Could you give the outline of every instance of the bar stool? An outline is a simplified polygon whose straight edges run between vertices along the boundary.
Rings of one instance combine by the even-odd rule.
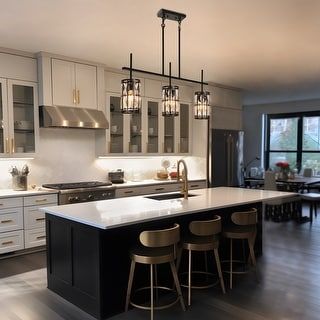
[[[254,245],[257,232],[256,228],[257,220],[257,209],[252,208],[248,211],[242,212],[236,212],[232,213],[231,218],[233,225],[225,227],[223,233],[223,237],[230,239],[230,261],[222,261],[222,263],[229,262],[230,266],[230,270],[224,270],[222,271],[230,274],[230,289],[232,289],[233,281],[233,274],[241,274],[249,272],[247,271],[233,271],[233,263],[239,263],[246,264],[246,261],[236,260],[233,259],[233,240],[240,239],[244,240],[248,240],[249,252],[249,259],[254,267],[256,272],[257,279],[258,279],[258,275],[255,256],[254,249]]]
[[[213,251],[215,259],[222,292],[225,293],[225,288],[224,283],[219,256],[218,250],[219,246],[219,235],[221,232],[221,217],[215,214],[214,219],[210,220],[202,221],[194,221],[190,222],[189,227],[190,234],[182,240],[182,248],[179,254],[177,264],[177,268],[179,269],[182,253],[183,250],[188,250],[188,284],[182,284],[180,285],[188,288],[188,305],[191,306],[191,289],[203,289],[208,288],[214,286],[217,282],[212,283],[204,285],[200,285],[196,286],[192,285],[192,274],[202,274],[213,275],[207,271],[207,257],[206,255],[207,251]],[[192,271],[192,251],[200,251],[205,252],[206,271]]]
[[[309,205],[309,212],[310,222],[314,221],[313,220],[313,210],[315,215],[317,218],[317,204],[320,203],[320,193],[307,193],[305,194],[301,194],[300,196],[302,201],[307,202]]]
[[[180,239],[180,227],[177,223],[171,228],[159,230],[145,231],[140,233],[139,239],[142,245],[133,249],[130,253],[131,263],[127,292],[125,311],[128,311],[129,305],[130,304],[135,307],[151,311],[151,320],[153,320],[154,310],[167,308],[180,301],[182,309],[185,311],[185,306],[177,273],[175,262],[177,249],[177,245]],[[172,273],[177,294],[176,300],[166,305],[160,306],[154,306],[154,289],[162,289],[172,291],[174,289],[162,286],[158,286],[156,279],[156,285],[154,285],[154,276],[157,278],[157,274],[154,275],[154,268],[157,264],[169,263],[171,268]],[[150,287],[139,288],[138,290],[150,289],[150,306],[146,306],[135,303],[131,300],[131,291],[133,282],[135,265],[137,263],[150,265]]]

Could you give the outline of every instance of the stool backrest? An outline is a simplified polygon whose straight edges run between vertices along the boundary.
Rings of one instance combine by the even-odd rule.
[[[179,242],[180,238],[180,228],[179,224],[175,224],[172,228],[157,230],[143,231],[140,235],[139,237],[140,241],[144,246],[149,247],[164,247],[177,244]]]
[[[192,234],[199,236],[208,236],[218,234],[221,232],[221,217],[215,214],[214,219],[210,220],[200,221],[192,221],[189,225],[189,229]]]
[[[255,208],[251,208],[250,210],[243,212],[236,212],[232,213],[231,218],[232,222],[237,225],[252,225],[257,224],[257,209]]]
[[[277,189],[276,181],[275,177],[275,173],[272,171],[268,171],[270,170],[266,171],[265,172],[264,185],[264,189],[267,190],[276,191]]]
[[[313,172],[312,168],[304,168],[303,172],[303,176],[306,177],[312,177],[313,173]]]

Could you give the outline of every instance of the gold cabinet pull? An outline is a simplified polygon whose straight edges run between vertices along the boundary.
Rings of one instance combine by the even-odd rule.
[[[15,153],[15,147],[14,140],[12,137],[11,142],[11,153]]]
[[[7,138],[5,139],[6,147],[5,153],[6,151],[6,153],[10,153],[9,146],[9,138]]]
[[[41,202],[45,202],[48,200],[45,198],[43,199],[36,199],[35,202],[37,203]]]
[[[123,193],[128,194],[130,194],[134,192],[132,191],[126,191]]]
[[[12,241],[5,241],[7,242],[2,242],[2,245],[9,245],[15,243]]]
[[[76,104],[77,104],[76,95],[76,91],[77,90],[73,89],[73,103]]]
[[[2,220],[1,223],[9,223],[14,221],[11,219],[7,219],[9,220]]]
[[[180,144],[179,142],[178,145],[178,153],[181,153]]]
[[[111,153],[111,141],[109,141],[108,144],[108,152]]]
[[[77,90],[77,104],[80,104],[80,90]]]
[[[37,236],[36,239],[39,240],[44,239],[47,237],[44,235],[40,236]]]
[[[43,217],[41,218],[36,218],[36,221],[44,221],[46,219]]]

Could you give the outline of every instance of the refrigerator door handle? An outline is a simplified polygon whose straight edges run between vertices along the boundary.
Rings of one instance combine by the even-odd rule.
[[[231,179],[230,184],[233,185],[234,179],[234,158],[235,154],[234,149],[234,139],[231,135],[230,144],[230,152],[231,154],[230,158],[231,160],[230,164],[231,172]]]
[[[229,134],[227,138],[227,173],[227,185],[229,186],[231,185],[232,173],[232,136]]]

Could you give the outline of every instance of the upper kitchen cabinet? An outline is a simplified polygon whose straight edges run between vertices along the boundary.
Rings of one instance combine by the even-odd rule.
[[[38,138],[38,114],[37,110],[38,106],[37,95],[37,83],[6,79],[0,79],[1,89],[1,95],[0,116],[2,120],[2,128],[0,131],[1,142],[0,140],[0,151],[3,157],[14,157],[33,156],[36,151],[36,147]]]
[[[37,63],[35,58],[28,54],[22,55],[23,53],[14,51],[12,54],[8,53],[0,53],[0,146],[0,157],[17,157],[34,156],[36,149],[38,138],[38,116],[37,75]]]
[[[104,100],[104,71],[103,66],[97,64],[79,61],[79,60],[55,56],[44,53],[38,53],[38,60],[39,86],[40,90],[39,95],[40,105],[51,105],[75,107],[97,109],[104,110],[105,101]]]
[[[210,87],[209,90],[211,93],[212,98],[211,105],[212,105],[210,121],[211,128],[218,129],[242,130],[242,92],[238,90],[235,90],[217,87]]]

